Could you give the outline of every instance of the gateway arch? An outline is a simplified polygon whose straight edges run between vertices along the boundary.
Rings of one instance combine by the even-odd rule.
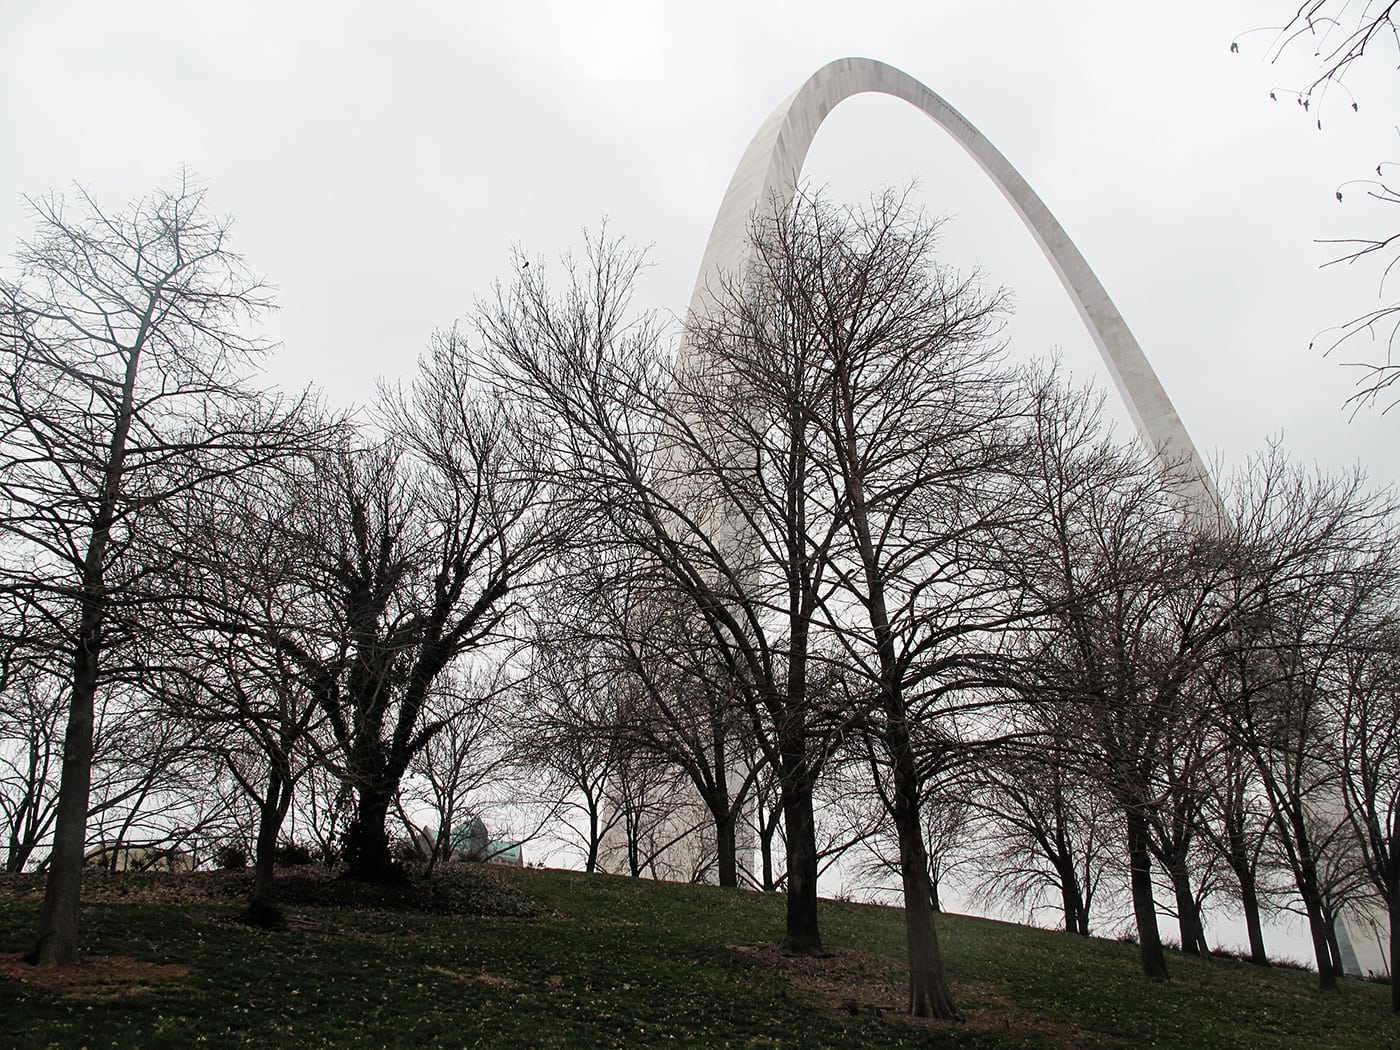
[[[1103,359],[1145,445],[1170,466],[1174,487],[1191,514],[1214,519],[1221,505],[1211,476],[1150,364],[1112,300],[1066,232],[1030,186],[992,143],[940,96],[909,75],[885,63],[865,58],[842,58],[823,66],[777,108],[756,133],[728,185],[703,256],[687,316],[705,314],[711,289],[719,287],[723,275],[743,272],[747,260],[752,222],[761,210],[778,215],[792,202],[807,152],[823,120],[839,103],[857,94],[875,92],[901,98],[929,116],[967,151],[1012,205],[1043,251],[1075,305]]]

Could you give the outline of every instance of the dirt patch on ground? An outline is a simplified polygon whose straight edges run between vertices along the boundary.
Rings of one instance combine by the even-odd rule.
[[[907,978],[898,962],[887,957],[854,949],[830,948],[817,955],[793,955],[772,944],[751,944],[738,947],[738,951],[782,971],[792,984],[806,992],[831,1009],[851,1013],[866,1011],[897,1014],[903,1009]]]
[[[19,955],[0,955],[0,978],[54,993],[87,1000],[112,1000],[144,992],[154,984],[182,978],[188,974],[188,966],[149,963],[123,957],[85,956],[76,966],[58,967],[40,967],[24,962]]]
[[[1077,1049],[1095,1044],[1091,1037],[1075,1026],[1058,1024],[1018,1013],[1013,1004],[982,986],[953,984],[952,995],[964,1018],[960,1023],[907,1016],[908,977],[904,962],[882,955],[848,948],[828,948],[818,955],[791,955],[772,943],[737,946],[738,951],[782,972],[791,984],[831,1012],[848,1014],[875,1013],[915,1026],[937,1028],[965,1028],[980,1032],[1044,1036],[1061,1047]]]

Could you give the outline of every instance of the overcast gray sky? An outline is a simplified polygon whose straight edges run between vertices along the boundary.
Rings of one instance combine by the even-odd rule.
[[[1244,32],[1279,23],[1292,0],[1001,2],[603,2],[207,3],[106,0],[0,0],[6,32],[0,38],[0,244],[7,249],[31,229],[20,197],[81,181],[109,208],[165,182],[187,163],[207,182],[213,207],[236,217],[236,246],[277,288],[281,310],[268,327],[285,346],[270,367],[279,383],[317,383],[338,406],[369,399],[376,377],[405,375],[433,329],[455,321],[509,269],[511,247],[552,258],[606,218],[612,231],[655,247],[640,302],[667,311],[683,311],[712,220],[735,163],[764,117],[820,65],[858,54],[896,64],[956,105],[1017,166],[1073,237],[1133,328],[1202,452],[1230,468],[1279,435],[1296,459],[1340,470],[1360,461],[1379,482],[1400,479],[1394,436],[1400,416],[1343,410],[1355,374],[1307,347],[1320,331],[1377,304],[1376,270],[1317,269],[1332,251],[1314,240],[1377,231],[1393,219],[1352,187],[1339,205],[1336,187],[1400,156],[1393,69],[1362,70],[1357,114],[1338,97],[1323,111],[1324,132],[1291,101],[1269,102],[1268,89],[1300,86],[1310,68],[1305,48],[1275,66],[1262,61],[1273,34]],[[806,167],[811,182],[847,199],[917,178],[928,210],[949,216],[946,256],[959,267],[978,266],[1017,298],[1010,338],[1018,356],[1060,350],[1073,371],[1109,383],[1075,312],[1012,210],[938,127],[897,99],[870,95],[843,103],[823,126]]]

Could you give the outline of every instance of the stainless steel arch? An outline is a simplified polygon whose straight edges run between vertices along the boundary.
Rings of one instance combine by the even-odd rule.
[[[962,145],[1003,193],[1037,241],[1076,306],[1104,360],[1144,443],[1171,465],[1178,493],[1195,513],[1212,518],[1221,506],[1213,481],[1165,391],[1119,311],[1070,238],[1032,188],[991,142],[941,97],[904,72],[877,60],[843,57],[821,68],[774,111],[756,134],[735,171],[722,202],[705,251],[690,305],[691,316],[702,313],[722,273],[737,274],[745,268],[751,223],[759,209],[784,210],[792,200],[807,152],[823,120],[839,103],[856,94],[878,92],[901,98],[925,113]]]

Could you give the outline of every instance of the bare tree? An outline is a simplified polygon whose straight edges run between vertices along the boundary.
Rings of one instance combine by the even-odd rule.
[[[801,378],[769,370],[757,386],[747,362],[727,352],[723,325],[697,325],[688,337],[692,351],[674,367],[651,320],[628,317],[631,283],[642,263],[640,256],[614,243],[593,243],[586,266],[570,266],[570,282],[560,295],[551,291],[542,266],[531,267],[484,309],[478,323],[497,358],[500,393],[542,421],[537,431],[548,436],[539,459],[552,467],[556,483],[607,527],[599,532],[615,539],[602,555],[647,559],[650,575],[663,576],[700,619],[738,700],[746,706],[756,745],[779,777],[786,830],[788,906],[785,946],[800,953],[820,949],[816,904],[817,861],[811,790],[839,733],[840,717],[811,678],[811,628],[825,581],[828,535],[806,485],[804,440],[811,426],[794,408],[785,385]]]
[[[428,873],[455,851],[454,834],[474,819],[493,818],[492,807],[512,802],[511,788],[517,781],[512,736],[525,734],[512,698],[518,685],[508,673],[508,660],[492,666],[480,667],[469,675],[446,672],[440,676],[425,707],[426,722],[443,726],[410,761],[404,794],[408,800],[427,805],[437,816],[437,833],[429,858]],[[489,860],[489,853],[484,852],[473,860]]]
[[[716,648],[703,620],[665,578],[649,572],[646,559],[620,559],[605,568],[580,566],[569,573],[571,599],[557,593],[573,610],[556,632],[568,634],[577,666],[596,669],[617,701],[609,706],[609,721],[593,723],[592,731],[625,755],[636,752],[664,759],[689,779],[713,823],[716,875],[720,886],[737,887],[740,876],[738,829],[759,764],[732,676],[724,671],[724,652]]]
[[[1193,535],[1155,467],[1134,451],[1117,445],[1102,430],[1099,401],[1086,393],[1063,390],[1052,373],[1032,377],[1026,465],[1019,480],[1029,512],[1021,529],[1008,537],[1007,563],[1022,574],[1022,586],[1046,612],[1043,632],[1026,661],[1028,689],[1065,706],[1081,732],[1087,766],[1123,813],[1133,907],[1143,968],[1148,977],[1166,977],[1166,964],[1158,929],[1151,860],[1155,817],[1160,830],[1173,821],[1158,808],[1165,782],[1187,783],[1194,765],[1172,771],[1173,749],[1203,717],[1192,686],[1214,643],[1228,629],[1233,613],[1231,583],[1236,575],[1229,545],[1218,537]],[[1186,871],[1179,864],[1173,882],[1179,886]],[[1183,829],[1175,848],[1183,848],[1190,834]],[[1182,900],[1195,897],[1181,885]]]
[[[94,702],[102,683],[104,650],[129,625],[143,585],[160,571],[142,555],[144,521],[162,501],[255,463],[279,457],[300,438],[295,409],[268,401],[244,382],[247,364],[264,345],[245,335],[248,323],[270,305],[264,289],[227,246],[228,222],[210,215],[202,191],[185,176],[174,188],[137,200],[121,213],[108,214],[83,190],[72,206],[57,194],[28,199],[38,233],[20,248],[18,277],[0,284],[0,344],[6,349],[0,371],[0,431],[5,437],[0,523],[5,538],[4,587],[53,624],[71,657],[71,688],[51,867],[32,960],[47,966],[76,961],[78,900],[91,774]]]
[[[518,762],[543,778],[535,794],[560,816],[563,837],[580,850],[586,872],[598,871],[603,843],[624,816],[620,806],[609,805],[608,792],[623,747],[613,731],[619,702],[616,669],[611,660],[567,631],[547,632],[542,629],[536,637],[530,671],[523,685],[523,715],[515,747]]]
[[[273,870],[279,837],[299,780],[320,760],[313,741],[321,716],[318,698],[329,686],[324,669],[303,660],[303,654],[328,650],[337,642],[313,565],[326,542],[326,519],[314,502],[316,460],[309,449],[300,461],[279,463],[276,470],[248,471],[195,500],[168,507],[166,518],[183,551],[180,569],[157,611],[159,643],[148,657],[148,680],[157,691],[162,711],[176,722],[196,727],[199,749],[218,761],[256,813],[253,886],[246,919],[258,925],[277,926],[284,920],[274,900]]]
[[[759,852],[757,872],[752,873],[755,884],[765,892],[775,892],[785,883],[785,872],[779,863],[785,854],[782,825],[781,787],[773,771],[761,758],[756,766],[748,820]]]
[[[1367,56],[1391,50],[1393,58],[1400,57],[1400,6],[1393,0],[1301,0],[1283,26],[1262,31],[1274,34],[1265,56],[1272,64],[1298,52],[1310,59],[1303,86],[1296,90],[1274,89],[1269,95],[1276,101],[1280,95],[1291,96],[1321,131],[1323,111],[1334,89],[1345,95],[1345,108],[1356,111],[1360,102],[1347,86],[1348,73]],[[1321,339],[1326,354],[1365,338],[1379,346],[1379,358],[1349,363],[1359,370],[1358,389],[1347,402],[1356,408],[1380,405],[1385,412],[1400,402],[1400,360],[1395,359],[1400,332],[1400,301],[1388,301],[1387,283],[1400,265],[1400,232],[1384,236],[1322,240],[1341,249],[1342,255],[1325,265],[1373,263],[1380,267],[1379,290],[1382,305],[1329,330]],[[1363,185],[1365,198],[1387,205],[1400,205],[1400,190],[1387,178],[1386,169],[1396,170],[1397,161],[1382,161],[1376,165],[1376,179],[1350,180],[1335,192],[1338,202],[1350,197],[1350,185]],[[1241,50],[1237,40],[1231,51]]]
[[[972,775],[969,803],[981,815],[976,834],[980,847],[976,864],[981,871],[980,897],[994,903],[1008,898],[1029,908],[1032,915],[1051,900],[1060,909],[1064,931],[1086,936],[1090,933],[1093,906],[1107,878],[1120,864],[1116,843],[1122,839],[1121,822],[1091,776],[1081,756],[1077,728],[1063,711],[1030,704],[1019,733],[988,753]]]
[[[1232,629],[1239,636],[1229,652],[1230,689],[1221,706],[1227,728],[1251,757],[1273,817],[1271,837],[1288,869],[1308,920],[1322,988],[1334,989],[1342,971],[1334,927],[1338,910],[1355,889],[1358,876],[1336,757],[1338,731],[1328,701],[1331,686],[1340,676],[1349,644],[1365,611],[1363,582],[1389,558],[1393,538],[1377,524],[1391,520],[1394,512],[1387,499],[1367,491],[1360,475],[1339,479],[1310,477],[1273,453],[1255,465],[1238,500],[1239,530],[1254,561],[1248,566],[1257,600],[1243,608]]]
[[[1340,730],[1339,754],[1342,787],[1347,811],[1360,842],[1365,872],[1378,895],[1385,903],[1389,921],[1389,964],[1392,1011],[1400,1013],[1400,913],[1400,624],[1393,578],[1370,617],[1356,625],[1353,643],[1344,657],[1345,674],[1335,699]]]
[[[946,702],[987,682],[998,630],[1010,620],[1002,580],[976,557],[1005,502],[993,494],[996,477],[1013,458],[1007,425],[1013,410],[991,339],[999,304],[933,261],[937,226],[909,212],[898,197],[888,194],[864,212],[835,213],[815,201],[800,200],[795,213],[763,245],[762,256],[789,312],[822,399],[806,407],[823,439],[814,460],[813,478],[827,489],[841,535],[837,596],[827,605],[833,629],[873,696],[869,728],[881,751],[871,767],[898,836],[910,969],[909,1011],[917,1016],[955,1017],[938,948],[922,811],[942,755],[957,735]],[[849,619],[835,608],[849,602],[859,612]]]
[[[37,848],[48,839],[56,813],[58,765],[61,757],[64,705],[61,681],[51,672],[49,661],[35,658],[45,650],[32,635],[32,620],[20,605],[6,619],[0,650],[0,810],[6,849],[5,872],[21,872]]]
[[[335,518],[337,533],[320,553],[319,570],[343,643],[329,654],[302,654],[328,684],[320,696],[343,776],[356,796],[356,812],[344,836],[344,856],[354,876],[378,881],[394,874],[385,822],[410,763],[445,723],[427,716],[438,678],[473,653],[484,653],[508,640],[526,588],[538,579],[537,569],[572,526],[567,509],[552,502],[546,474],[532,463],[516,422],[478,383],[471,348],[455,330],[435,337],[410,391],[386,393],[381,408],[392,438],[376,447],[347,450],[327,460],[321,473],[325,488],[320,505]]]
[[[95,722],[93,777],[88,817],[87,851],[102,850],[111,860],[128,847],[156,850],[181,850],[197,841],[207,828],[224,820],[225,800],[207,790],[211,777],[209,755],[200,745],[202,734],[197,726],[166,716],[157,699],[148,689],[135,689],[121,682],[109,682],[100,695]]]
[[[1199,833],[1229,868],[1237,884],[1250,947],[1250,962],[1266,966],[1269,960],[1263,937],[1263,907],[1278,897],[1280,889],[1275,883],[1273,866],[1268,863],[1270,834],[1274,818],[1250,754],[1223,725],[1217,727],[1217,739],[1211,771],[1205,782],[1206,796]],[[1207,673],[1213,694],[1209,708],[1218,714],[1222,709],[1221,685],[1228,687],[1228,659],[1214,661]]]

